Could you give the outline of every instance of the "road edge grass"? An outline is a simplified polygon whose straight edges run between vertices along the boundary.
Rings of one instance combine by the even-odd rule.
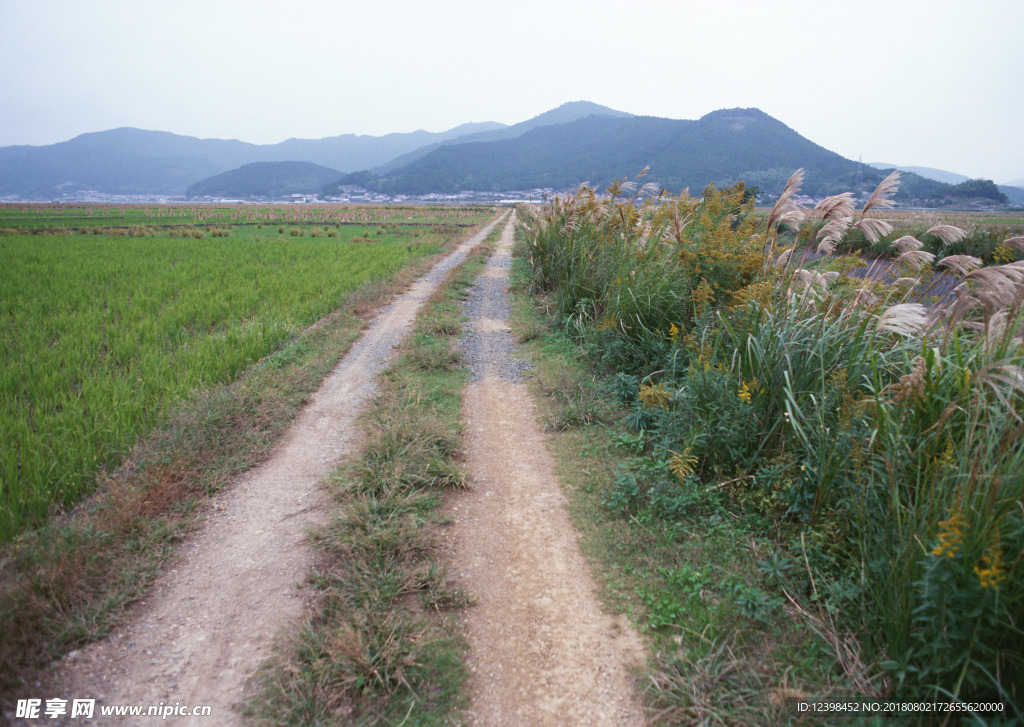
[[[644,447],[643,437],[627,425],[628,410],[614,393],[614,382],[598,373],[600,368],[553,320],[544,301],[526,294],[527,265],[519,254],[514,259],[511,280],[513,309],[510,321],[522,357],[533,366],[527,385],[545,419],[546,437],[580,542],[606,608],[615,615],[626,614],[641,633],[652,657],[638,680],[651,724],[818,724],[822,716],[797,712],[797,702],[827,699],[838,702],[855,698],[857,680],[870,678],[855,649],[831,629],[827,619],[787,602],[764,571],[777,547],[770,537],[724,509],[707,514],[700,522],[672,523],[656,518],[625,517],[613,508],[618,476],[635,466]],[[848,715],[828,715],[828,724],[846,720]]]
[[[460,464],[463,425],[460,418],[462,391],[468,377],[456,348],[465,318],[460,308],[501,234],[501,223],[447,278],[424,306],[391,367],[380,376],[376,398],[360,419],[362,441],[357,452],[331,474],[328,486],[338,508],[330,523],[312,531],[320,559],[309,580],[315,595],[309,616],[298,634],[283,644],[252,681],[255,695],[244,708],[248,723],[260,725],[380,724],[427,725],[455,724],[466,707],[464,645],[454,615],[471,601],[449,581],[441,564],[435,532],[446,523],[439,513],[445,491],[468,485]]]
[[[483,227],[486,221],[442,243],[437,253],[416,261],[386,279],[369,283],[348,293],[337,310],[306,329],[285,346],[250,367],[234,381],[199,392],[169,416],[167,424],[140,439],[118,470],[98,477],[99,491],[72,510],[0,547],[0,710],[10,707],[18,692],[44,678],[43,669],[69,652],[105,635],[121,620],[126,608],[144,594],[173,555],[176,543],[198,526],[205,504],[236,475],[266,460],[275,444],[308,399],[369,324],[373,312],[410,285],[453,248]]]

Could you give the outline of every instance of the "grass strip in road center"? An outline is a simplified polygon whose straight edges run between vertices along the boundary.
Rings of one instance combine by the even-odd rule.
[[[330,487],[339,507],[336,517],[313,536],[323,556],[310,581],[316,593],[316,608],[307,625],[259,677],[260,693],[247,709],[251,723],[263,725],[389,724],[420,725],[449,724],[451,716],[465,707],[463,645],[455,630],[453,612],[467,604],[467,597],[451,585],[435,559],[432,531],[442,523],[436,512],[445,490],[467,484],[457,462],[461,439],[461,391],[467,377],[455,347],[464,322],[460,306],[500,232],[500,225],[451,276],[422,310],[394,365],[382,377],[378,396],[362,420],[365,439],[358,454],[334,473]]]

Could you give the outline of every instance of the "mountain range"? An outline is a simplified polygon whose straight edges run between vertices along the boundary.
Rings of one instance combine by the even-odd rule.
[[[795,168],[806,169],[803,191],[815,197],[847,190],[872,189],[892,165],[862,165],[821,147],[760,110],[739,108],[715,111],[693,121],[633,115],[581,100],[565,104],[519,124],[478,123],[462,125],[441,133],[421,131],[375,137],[349,134],[319,139],[291,139],[274,145],[256,145],[236,140],[200,139],[163,132],[124,128],[81,135],[69,141],[46,146],[0,147],[0,196],[53,200],[87,190],[108,194],[238,198],[276,198],[287,194],[317,192],[331,195],[350,185],[383,193],[413,195],[436,192],[525,190],[537,188],[570,189],[585,181],[598,188],[649,167],[647,179],[674,193],[688,187],[696,192],[713,183],[721,186],[743,180],[765,192],[777,194]],[[965,178],[934,178],[941,170],[907,168],[901,188],[905,200],[943,202],[956,195]],[[974,181],[961,191],[1003,202],[995,187],[978,186]]]
[[[915,166],[904,166],[874,162],[869,165],[881,170],[894,169],[915,174],[923,178],[951,185],[958,185],[970,181],[970,178],[964,175],[936,168]],[[1024,205],[1024,180],[1017,180],[997,185],[998,190],[1007,197],[1009,203],[1018,206]]]
[[[336,169],[340,174],[377,166],[409,152],[453,138],[503,128],[502,124],[489,122],[480,124],[467,124],[439,133],[421,131],[374,136],[348,134],[320,139],[290,139],[273,145],[257,145],[236,140],[202,139],[165,132],[125,128],[82,134],[68,141],[45,146],[0,146],[0,195],[17,195],[30,199],[48,199],[87,190],[111,194],[161,195],[184,195],[188,186],[208,178],[254,162],[303,161]]]
[[[805,191],[812,194],[850,188],[860,172],[868,183],[880,181],[885,174],[870,168],[859,169],[857,164],[808,140],[772,117],[756,109],[732,109],[713,112],[695,121],[600,113],[589,114],[572,122],[535,126],[513,137],[442,145],[394,170],[388,165],[376,170],[369,181],[363,174],[357,178],[368,188],[388,194],[421,194],[431,191],[450,192],[473,189],[487,191],[541,187],[565,190],[585,181],[599,188],[649,167],[649,180],[675,193],[687,187],[697,191],[711,183],[726,185],[743,179],[765,190],[779,190],[797,167],[806,169]]]

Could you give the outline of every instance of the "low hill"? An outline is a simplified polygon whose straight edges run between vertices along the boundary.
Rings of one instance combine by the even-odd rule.
[[[869,165],[881,170],[896,169],[905,172],[910,172],[924,178],[948,184],[958,184],[969,180],[968,176],[936,168],[916,166],[905,166],[874,162]]]
[[[928,180],[940,182],[943,186],[936,188],[926,184],[919,194],[913,194],[914,197],[925,197],[929,201],[936,204],[949,203],[961,203],[973,199],[983,202],[987,200],[996,203],[1007,203],[1017,206],[1024,205],[1024,179],[1018,184],[1011,183],[996,185],[996,191],[986,187],[982,196],[972,198],[970,190],[978,188],[973,185],[961,186],[972,180],[968,176],[936,168],[915,166],[902,166],[871,162],[871,166],[881,170],[897,169],[903,172],[908,172]],[[909,190],[913,192],[918,191],[913,178],[907,177],[903,184],[905,193]],[[1005,202],[999,195],[1005,196]]]
[[[999,185],[998,186],[999,191],[1006,196],[1010,204],[1016,206],[1024,206],[1024,190],[1021,186]]]
[[[576,101],[567,103],[522,122],[499,129],[487,130],[441,141],[400,156],[371,171],[377,174],[384,174],[398,169],[426,155],[439,147],[455,144],[485,142],[516,138],[535,128],[568,123],[591,116],[600,116],[626,118],[634,115],[587,101]]]
[[[650,117],[591,115],[571,122],[537,127],[513,139],[444,145],[402,167],[376,176],[368,187],[386,193],[418,194],[432,191],[453,192],[465,189],[497,191],[543,187],[569,189],[585,181],[599,187],[649,166],[648,179],[675,193],[686,187],[698,190],[711,183],[726,185],[742,179],[768,192],[779,192],[794,169],[802,167],[807,171],[804,191],[809,194],[828,194],[853,188],[860,173],[864,187],[873,186],[884,177],[884,172],[859,165],[810,141],[772,117],[756,109],[732,109],[713,112],[695,121]]]
[[[252,199],[275,199],[295,194],[317,193],[327,183],[338,178],[340,171],[312,163],[291,161],[287,162],[254,162],[203,180],[189,186],[185,195],[190,198],[209,197]]]

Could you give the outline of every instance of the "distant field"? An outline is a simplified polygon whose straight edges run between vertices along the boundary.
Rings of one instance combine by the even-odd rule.
[[[135,204],[111,205],[43,204],[0,204],[0,228],[33,230],[51,228],[108,227],[238,224],[364,224],[382,222],[398,224],[444,224],[471,225],[487,216],[488,212],[485,208],[461,207],[327,205],[200,205],[192,204],[170,205]]]
[[[1019,235],[1024,229],[1024,211],[982,211],[976,212],[966,211],[924,210],[888,210],[877,215],[897,225],[914,225],[923,221],[932,224],[951,224],[965,229],[980,228],[991,228],[1008,229]]]
[[[274,352],[300,331],[344,303],[346,293],[363,284],[389,276],[408,263],[437,250],[442,240],[457,230],[451,225],[476,223],[487,211],[362,209],[332,210],[334,224],[308,221],[325,211],[318,208],[246,208],[246,217],[266,215],[266,222],[239,223],[223,208],[118,208],[34,209],[27,212],[7,206],[0,213],[0,303],[0,540],[6,540],[27,524],[40,521],[53,505],[70,506],[89,493],[99,468],[114,468],[139,436],[160,422],[171,406],[209,384],[231,380],[245,368]],[[418,214],[419,225],[342,224],[345,214],[400,222]],[[102,230],[79,224],[80,219],[112,221],[117,215],[123,226]],[[181,223],[169,228],[142,225],[151,213],[157,220],[180,219]],[[25,225],[26,216],[41,224]]]

